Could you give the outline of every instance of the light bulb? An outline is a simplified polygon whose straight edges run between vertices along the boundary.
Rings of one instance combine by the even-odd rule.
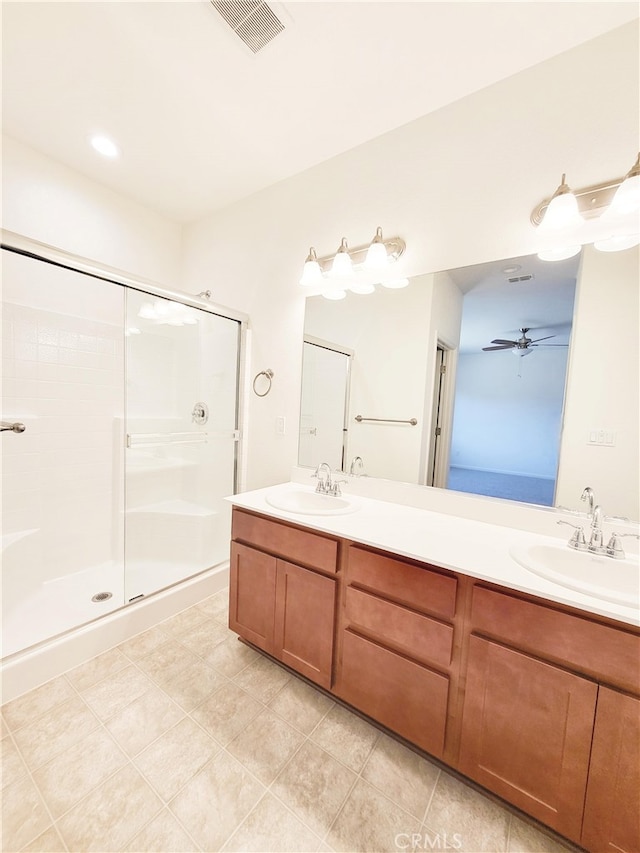
[[[538,258],[544,261],[555,261],[564,260],[573,257],[579,253],[581,249],[581,245],[577,244],[572,245],[551,247],[539,250],[537,254]]]
[[[300,280],[300,285],[305,286],[312,286],[320,284],[323,280],[322,272],[318,262],[316,253],[314,248],[311,247],[305,262],[302,276]]]
[[[106,157],[113,158],[117,157],[119,153],[119,150],[116,144],[110,139],[101,135],[96,135],[91,138],[91,145],[96,151]]]
[[[353,272],[353,268],[351,258],[349,254],[346,238],[342,238],[340,246],[338,249],[333,262],[331,270],[331,276],[338,278],[343,278],[351,276]]]
[[[581,226],[585,222],[579,212],[576,198],[565,182],[565,177],[563,173],[561,183],[555,192],[548,205],[542,221],[537,230],[543,232],[564,230]]]
[[[624,234],[612,235],[603,239],[595,241],[594,246],[597,250],[607,252],[612,252],[625,250],[634,247],[640,243],[640,234]]]
[[[382,281],[381,284],[385,287],[391,289],[400,289],[409,286],[409,278],[399,278],[397,279],[393,279]]]
[[[328,289],[330,290],[325,290],[322,294],[324,298],[335,301],[343,299],[346,297],[346,291],[341,289]]]
[[[623,181],[618,188],[610,205],[601,217],[606,220],[613,217],[626,216],[640,213],[640,154],[636,162]]]
[[[375,235],[368,249],[364,264],[365,268],[378,270],[386,267],[389,263],[389,259],[386,247],[383,242],[382,229],[378,227]]]
[[[375,292],[375,287],[373,284],[365,282],[354,282],[349,283],[349,290],[356,294],[365,295],[370,294]]]

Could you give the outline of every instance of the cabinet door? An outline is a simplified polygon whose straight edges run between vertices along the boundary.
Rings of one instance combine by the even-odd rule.
[[[459,770],[569,838],[579,840],[580,836],[596,701],[597,685],[583,678],[536,659],[472,635],[470,640],[467,682],[464,705]]]
[[[582,838],[581,842],[588,850],[634,853],[640,849],[640,700],[602,687],[599,692]]]
[[[278,559],[275,622],[276,626],[275,653],[283,662],[325,688],[331,687],[334,635],[334,623],[336,588],[336,580]]]
[[[250,642],[270,653],[274,652],[274,627],[276,584],[276,559],[252,548],[233,542],[231,546],[229,627]]]
[[[447,677],[432,671],[403,655],[398,654],[348,630],[343,634],[342,664],[337,694],[350,704],[437,757],[443,755],[447,712],[449,681]]]

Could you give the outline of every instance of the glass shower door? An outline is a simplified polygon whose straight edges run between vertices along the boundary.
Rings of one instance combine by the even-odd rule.
[[[240,322],[136,291],[127,291],[126,343],[127,347],[125,517],[125,601],[131,601],[195,575],[228,559],[231,507],[223,498],[234,491],[236,467]]]
[[[2,341],[3,345],[2,421],[23,423],[24,432],[1,432],[2,459],[2,653],[5,657],[108,613],[124,604],[123,486],[124,382],[124,289],[107,282],[3,249]]]

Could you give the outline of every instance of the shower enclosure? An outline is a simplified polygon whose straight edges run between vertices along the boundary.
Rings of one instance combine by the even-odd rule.
[[[163,290],[81,271],[3,248],[3,295],[2,304],[3,372],[2,425],[24,424],[24,431],[2,430],[2,653],[3,659],[227,561],[231,509],[223,497],[235,491],[239,432],[238,391],[243,320],[186,297],[167,298]]]

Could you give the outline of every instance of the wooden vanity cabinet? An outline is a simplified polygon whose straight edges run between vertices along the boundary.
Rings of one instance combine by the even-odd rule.
[[[418,564],[403,561],[357,546],[350,546],[348,555],[340,624],[341,650],[336,693],[347,702],[437,757],[444,756],[454,631],[452,621],[456,607],[457,581],[455,577]]]
[[[599,691],[581,842],[588,850],[615,853],[636,853],[640,847],[640,699],[600,686]]]
[[[601,684],[605,680],[638,690],[639,635],[553,606],[527,600],[476,584],[473,592],[459,763],[459,770],[567,837],[592,850],[640,851],[638,812],[640,701]]]
[[[231,546],[229,627],[242,637],[325,688],[332,686],[334,634],[336,599],[337,541],[234,509],[233,520],[233,540]],[[306,563],[302,565],[283,558],[289,556]]]
[[[639,853],[640,844],[640,632],[637,628],[419,562],[395,556],[235,508],[231,554],[230,627],[242,637],[325,688],[344,701],[593,853]]]

